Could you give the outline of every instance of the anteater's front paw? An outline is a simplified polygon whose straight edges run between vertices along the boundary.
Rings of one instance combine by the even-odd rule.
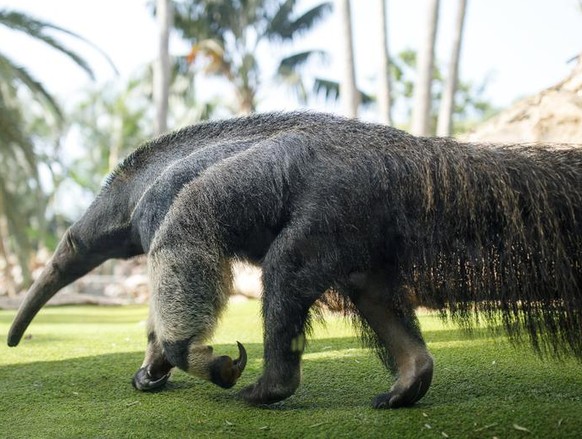
[[[132,383],[134,387],[138,390],[145,391],[150,391],[159,390],[164,387],[168,380],[171,374],[170,371],[166,374],[159,377],[155,377],[151,376],[149,372],[147,367],[143,367],[138,370],[134,376]]]
[[[254,405],[266,405],[275,403],[284,400],[293,394],[298,386],[294,385],[288,385],[288,386],[278,383],[270,384],[261,379],[256,383],[246,387],[241,390],[239,394],[247,403]]]

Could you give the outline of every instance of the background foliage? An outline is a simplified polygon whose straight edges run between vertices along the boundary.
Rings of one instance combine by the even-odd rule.
[[[117,79],[87,88],[65,107],[43,84],[43,78],[33,77],[26,68],[26,53],[16,60],[3,56],[0,47],[0,294],[13,294],[31,284],[30,270],[40,263],[36,254],[43,248],[53,249],[64,230],[79,214],[97,192],[104,178],[124,156],[154,134],[155,110],[152,95],[154,79],[152,64],[144,65],[127,80]],[[288,89],[301,106],[323,101],[334,102],[340,98],[340,84],[331,77],[314,77],[311,67],[327,60],[325,45],[294,51],[295,43],[332,15],[334,2],[317,2],[307,9],[301,9],[299,1],[292,0],[175,1],[172,30],[190,49],[173,55],[170,80],[168,126],[175,128],[206,119],[254,111],[271,87]],[[23,32],[70,59],[92,78],[95,74],[84,55],[91,51],[108,58],[83,37],[57,25],[19,12],[0,9],[0,25],[17,32]],[[393,106],[406,120],[410,118],[416,71],[416,51],[408,50],[391,58]],[[460,81],[455,111],[456,129],[462,129],[488,116],[493,110],[483,97],[486,81],[477,86]],[[442,70],[438,65],[434,72],[433,105],[432,121],[434,126],[443,82]],[[211,75],[224,84],[224,92],[208,100],[197,88],[203,88]],[[375,93],[361,91],[361,107],[374,112]],[[73,50],[67,45],[71,38],[85,44],[83,51]],[[277,59],[264,63],[264,54],[276,54]],[[156,9],[152,1],[149,9],[154,15]]]

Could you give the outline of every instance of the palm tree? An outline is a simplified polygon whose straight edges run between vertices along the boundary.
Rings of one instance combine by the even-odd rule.
[[[288,43],[310,30],[331,11],[332,6],[330,2],[324,2],[297,16],[297,0],[262,0],[248,1],[226,0],[222,1],[207,0],[179,2],[175,4],[174,27],[183,38],[192,42],[192,48],[187,59],[191,65],[202,56],[206,62],[205,72],[220,75],[232,84],[236,97],[237,113],[249,113],[255,110],[257,93],[262,83],[262,79],[256,54],[258,49],[265,43]],[[277,71],[278,75],[289,77],[314,56],[322,53],[318,51],[305,51],[280,59]]]
[[[352,35],[350,0],[339,0],[340,5],[339,9],[342,31],[341,30],[342,48],[342,78],[340,82],[340,98],[343,114],[348,117],[356,117],[358,112],[359,102],[359,93],[356,85]]]
[[[155,129],[157,134],[163,133],[167,128],[168,106],[171,66],[169,52],[169,34],[171,29],[173,18],[173,8],[171,0],[156,0],[156,14],[159,30],[159,37],[158,58],[155,63],[154,78],[154,87],[153,91],[156,108],[156,125]]]
[[[416,135],[425,136],[429,134],[430,130],[431,98],[431,86],[433,77],[434,61],[434,52],[438,20],[439,0],[427,0],[427,19],[424,36],[418,55],[417,72],[417,76],[414,89],[414,102],[411,128],[411,132]]]
[[[37,240],[42,237],[44,224],[44,210],[47,199],[42,190],[39,174],[39,155],[35,147],[34,134],[27,129],[30,121],[30,113],[31,101],[39,103],[46,120],[58,129],[62,126],[63,118],[62,111],[54,98],[44,87],[41,82],[31,75],[24,67],[0,52],[0,241],[0,259],[4,260],[4,276],[9,282],[15,282],[11,275],[14,254],[18,259],[24,282],[28,282],[30,277],[28,266],[28,260],[33,247],[33,235]],[[17,11],[0,9],[0,26],[4,26],[12,30],[22,32],[58,51],[73,61],[93,79],[93,73],[87,62],[80,56],[69,49],[54,37],[55,33],[75,38],[102,52],[82,37],[74,33],[48,22],[36,19]]]
[[[452,51],[448,71],[448,75],[443,92],[439,112],[436,135],[441,136],[450,136],[452,132],[452,117],[454,109],[455,98],[455,94],[457,90],[458,80],[458,75],[460,56],[467,0],[459,0]]]
[[[378,109],[380,122],[389,125],[392,123],[391,116],[391,88],[390,65],[388,48],[386,10],[386,0],[376,0],[377,6],[377,12],[379,17],[378,42],[379,53],[378,60],[379,58],[378,98]]]

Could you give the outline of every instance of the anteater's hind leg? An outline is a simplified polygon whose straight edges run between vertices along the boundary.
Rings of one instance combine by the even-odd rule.
[[[406,303],[406,299],[395,300],[394,293],[394,286],[382,276],[366,275],[354,275],[354,283],[358,292],[353,298],[354,303],[363,319],[375,333],[380,344],[380,348],[385,350],[385,362],[395,375],[396,381],[387,393],[380,394],[373,401],[374,408],[394,408],[412,405],[426,394],[431,384],[433,372],[433,361],[422,338],[413,307]]]

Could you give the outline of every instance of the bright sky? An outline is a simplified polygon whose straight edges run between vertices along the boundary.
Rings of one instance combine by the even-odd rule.
[[[469,0],[461,65],[461,78],[480,83],[486,76],[492,78],[486,95],[497,105],[504,106],[520,97],[532,94],[559,81],[569,72],[572,66],[566,62],[582,51],[582,11],[577,0]],[[127,77],[140,65],[156,57],[156,31],[155,24],[146,6],[147,0],[0,0],[0,7],[21,10],[81,34],[109,54],[123,77]],[[65,102],[79,94],[79,90],[89,83],[89,79],[68,60],[16,33],[0,30],[0,49],[27,67]],[[352,0],[353,23],[358,83],[371,93],[376,72],[375,43],[375,30],[376,18],[371,0]],[[392,54],[407,48],[417,48],[425,20],[425,0],[388,0],[389,47]],[[300,47],[326,49],[331,55],[331,63],[319,71],[328,78],[339,79],[337,69],[340,52],[338,41],[339,18],[335,14],[303,40]],[[456,12],[456,0],[441,0],[439,32],[437,44],[437,57],[446,64],[450,49],[452,27]],[[74,44],[91,62],[97,73],[98,81],[105,81],[113,77],[112,71],[102,59],[85,46]],[[295,104],[291,101],[270,99],[264,95],[261,110],[292,108]],[[174,38],[171,49],[174,54],[184,53],[185,47]],[[301,5],[306,9],[319,0],[302,0]]]

